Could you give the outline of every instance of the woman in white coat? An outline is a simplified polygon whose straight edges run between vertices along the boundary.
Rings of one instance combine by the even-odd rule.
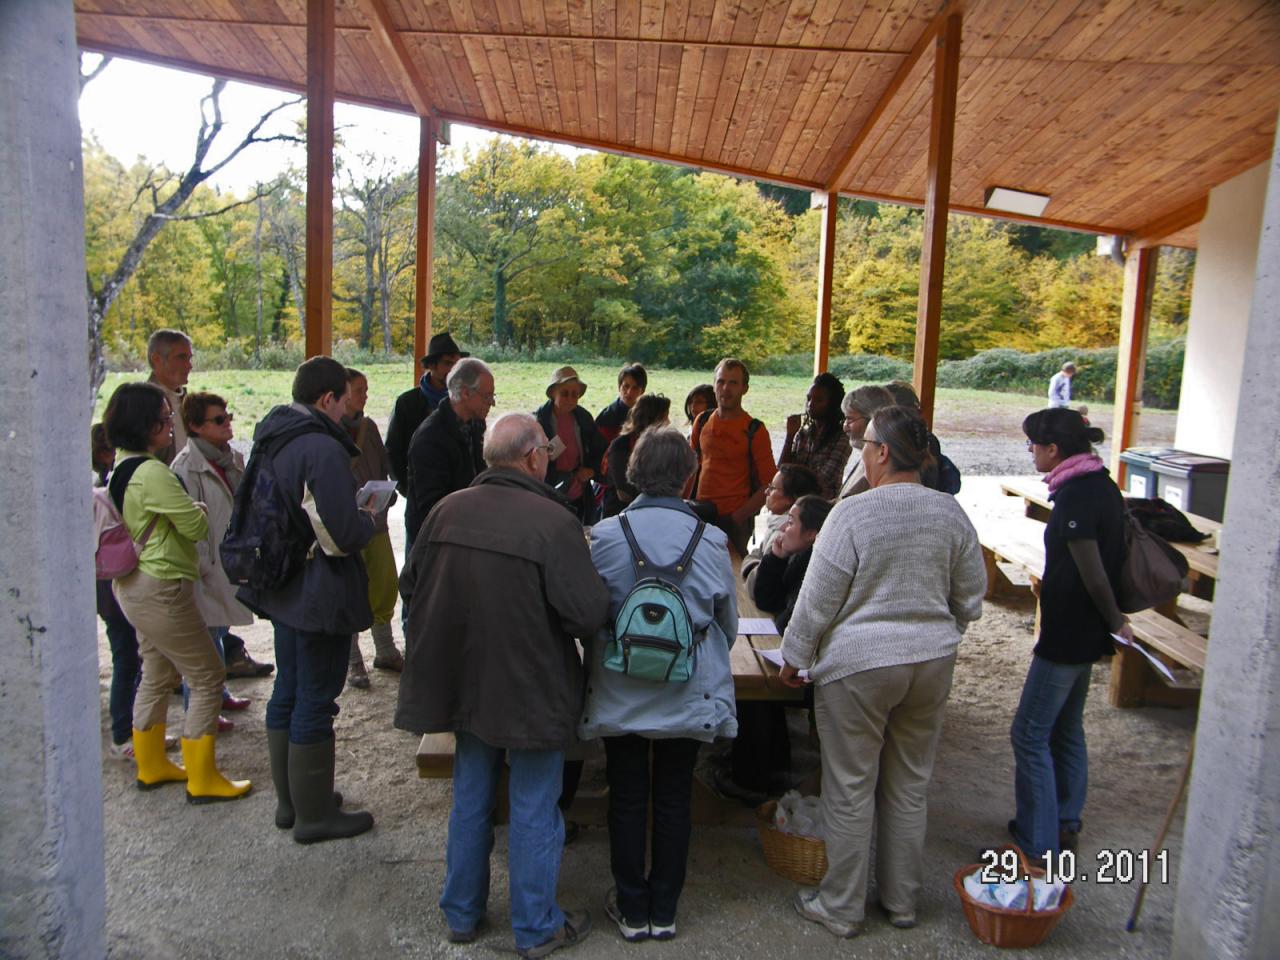
[[[182,416],[188,437],[186,445],[176,456],[171,466],[193,499],[205,503],[208,509],[209,536],[196,543],[200,577],[195,586],[195,599],[219,654],[223,655],[222,641],[230,627],[251,624],[254,616],[236,598],[234,588],[223,570],[218,547],[231,521],[235,492],[244,473],[244,458],[231,447],[233,415],[228,412],[226,401],[212,392],[187,393],[182,402]],[[248,706],[249,699],[233,697],[224,687],[223,710],[239,710]],[[219,731],[230,729],[230,723],[220,717]]]

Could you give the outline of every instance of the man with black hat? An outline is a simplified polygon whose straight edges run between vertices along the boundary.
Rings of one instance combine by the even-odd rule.
[[[416,430],[448,395],[447,384],[448,375],[459,359],[470,356],[468,352],[461,350],[448,332],[434,335],[429,342],[428,351],[421,361],[425,371],[416,387],[401,394],[397,399],[392,412],[385,441],[385,447],[389,457],[392,477],[396,481],[398,493],[407,498],[409,494],[408,479],[408,452],[411,439]],[[411,538],[406,544],[406,556],[412,545]]]

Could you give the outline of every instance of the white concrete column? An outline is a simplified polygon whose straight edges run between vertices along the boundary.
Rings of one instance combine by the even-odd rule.
[[[0,365],[0,705],[0,957],[104,957],[105,953],[105,895],[99,706],[91,533],[86,298],[76,35],[71,0],[5,0],[0,3]]]
[[[1180,960],[1274,958],[1280,948],[1280,743],[1280,511],[1280,141],[1272,157],[1240,391],[1220,567],[1200,711],[1175,914],[1173,955]]]

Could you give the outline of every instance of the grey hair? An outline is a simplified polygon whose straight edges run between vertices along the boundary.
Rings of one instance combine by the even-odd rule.
[[[481,377],[485,374],[492,375],[492,371],[485,362],[477,358],[471,357],[458,361],[448,375],[446,383],[450,400],[457,403],[462,399],[461,394],[463,387],[474,391]]]
[[[147,355],[149,359],[154,353],[166,358],[173,347],[178,344],[184,344],[189,348],[193,345],[189,336],[181,331],[170,329],[160,329],[155,331],[150,335],[147,345]]]
[[[532,449],[545,441],[541,426],[533,415],[520,412],[512,412],[500,416],[486,434],[483,450],[484,460],[489,467],[510,467],[520,462]]]
[[[640,492],[651,496],[666,497],[679,497],[696,464],[695,452],[681,432],[671,427],[651,427],[641,434],[630,456],[626,473],[627,481]]]
[[[893,395],[884,387],[877,385],[864,385],[848,392],[842,401],[841,408],[846,415],[855,410],[862,414],[869,420],[878,409],[896,404]]]

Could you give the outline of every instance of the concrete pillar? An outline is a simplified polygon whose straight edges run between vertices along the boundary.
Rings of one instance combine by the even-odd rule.
[[[1272,157],[1238,407],[1239,413],[1222,541],[1223,545],[1200,711],[1175,914],[1173,955],[1180,960],[1272,958],[1280,947],[1280,691],[1280,461],[1280,219],[1280,141]]]
[[[0,957],[101,957],[105,955],[105,894],[99,706],[92,564],[83,200],[75,26],[71,0],[9,0],[0,3],[0,298],[0,598],[0,946]]]

